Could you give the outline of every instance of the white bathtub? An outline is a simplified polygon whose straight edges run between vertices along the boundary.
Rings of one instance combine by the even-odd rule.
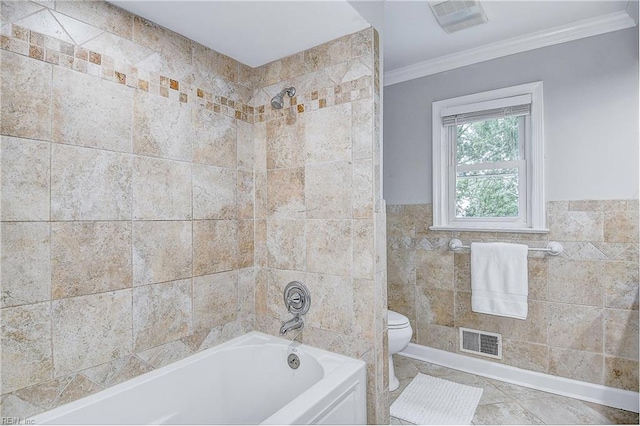
[[[31,419],[37,424],[366,424],[366,368],[364,362],[257,332],[251,332],[243,336],[112,387],[98,393],[43,413]],[[287,358],[292,352],[299,356],[300,366],[295,370],[288,367]]]

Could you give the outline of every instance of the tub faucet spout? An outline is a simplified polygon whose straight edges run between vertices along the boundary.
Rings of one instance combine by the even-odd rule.
[[[303,318],[299,314],[295,314],[294,317],[287,321],[283,322],[280,331],[280,335],[285,335],[288,331],[302,329],[304,326],[304,322]]]

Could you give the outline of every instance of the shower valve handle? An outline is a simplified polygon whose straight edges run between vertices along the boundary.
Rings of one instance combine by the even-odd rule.
[[[291,305],[295,303],[296,305],[300,303],[302,299],[301,295],[297,292],[293,294],[287,299],[288,305]]]
[[[291,314],[304,315],[309,310],[311,299],[308,288],[302,283],[295,281],[291,281],[286,287],[284,293],[284,301],[287,309]]]

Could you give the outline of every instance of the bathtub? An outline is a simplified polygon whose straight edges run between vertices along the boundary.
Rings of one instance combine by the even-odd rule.
[[[89,396],[30,418],[36,424],[366,424],[366,367],[364,362],[258,332],[251,332],[245,335]],[[299,357],[299,368],[289,368],[288,357],[291,353]]]

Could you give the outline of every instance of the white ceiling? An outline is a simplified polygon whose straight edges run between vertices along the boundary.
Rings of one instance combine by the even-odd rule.
[[[135,1],[123,0],[110,0],[113,4],[161,25],[252,67],[256,67],[368,27],[368,23],[345,0],[323,1],[201,1],[181,0],[165,1],[139,0]]]
[[[625,10],[629,1],[610,0],[604,1],[538,1],[516,0],[505,1],[481,0],[488,19],[487,23],[454,33],[448,34],[439,26],[426,1],[386,0],[384,7],[385,22],[383,43],[384,49],[385,71],[390,71],[450,54],[486,45],[492,43],[576,22],[582,20]]]
[[[110,2],[172,30],[252,67],[256,67],[370,26],[361,15],[345,0],[288,0],[282,1],[260,0],[162,0],[110,0]],[[488,23],[451,34],[445,33],[438,24],[425,0],[350,0],[358,9],[365,10],[361,6],[367,3],[384,10],[383,40],[385,73],[405,67],[512,38],[626,10],[631,1],[636,7],[638,0],[573,0],[568,1],[512,0],[480,0],[488,17]],[[637,14],[637,7],[632,14]]]

